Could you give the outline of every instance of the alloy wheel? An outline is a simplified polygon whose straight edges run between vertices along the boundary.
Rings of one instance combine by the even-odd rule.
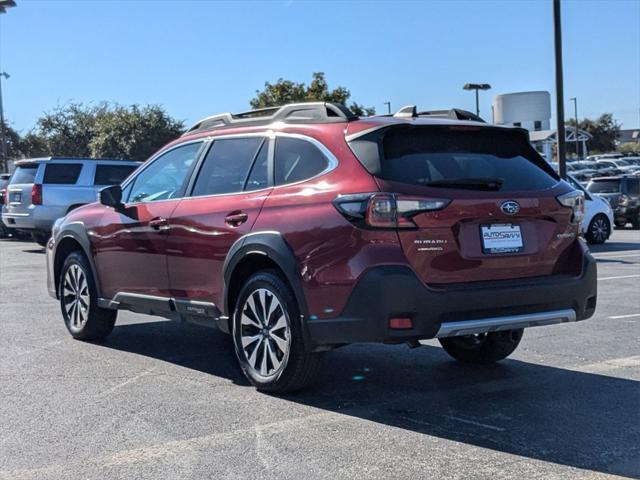
[[[87,280],[85,273],[76,263],[70,266],[66,272],[62,286],[62,295],[64,308],[68,318],[69,325],[74,329],[81,329],[87,321],[89,317],[90,297]]]
[[[600,243],[605,241],[607,237],[608,231],[608,224],[603,218],[599,217],[592,222],[591,229],[591,235],[596,242]]]
[[[240,312],[239,332],[240,348],[248,367],[252,369],[255,374],[266,379],[272,378],[280,373],[286,366],[290,350],[291,334],[288,316],[277,296],[270,289],[260,288],[253,291],[247,298]]]

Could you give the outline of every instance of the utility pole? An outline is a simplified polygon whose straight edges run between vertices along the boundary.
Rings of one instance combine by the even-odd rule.
[[[0,72],[0,137],[2,157],[2,165],[4,172],[9,172],[8,163],[7,152],[5,130],[5,124],[3,107],[2,94],[2,76],[7,80],[10,76],[5,72]]]
[[[579,159],[580,156],[579,149],[579,143],[578,139],[579,131],[578,120],[578,116],[577,97],[573,97],[569,100],[574,102],[574,106],[575,128],[575,141],[576,155]]]
[[[557,127],[557,154],[559,171],[559,175],[564,179],[566,178],[566,156],[565,133],[564,104],[563,79],[562,45],[561,22],[561,0],[553,0],[554,35],[555,53],[555,69],[556,91]]]
[[[2,158],[2,167],[6,173],[9,171],[8,166],[7,150],[6,145],[4,116],[2,100],[2,87],[1,85],[2,77],[8,80],[9,76],[6,72],[0,72],[0,135]],[[6,13],[8,8],[16,7],[16,3],[15,0],[0,0],[0,14]]]

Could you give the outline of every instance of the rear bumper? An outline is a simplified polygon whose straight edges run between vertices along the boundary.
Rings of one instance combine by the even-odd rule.
[[[22,230],[50,232],[55,221],[59,218],[64,216],[66,212],[65,208],[57,206],[38,205],[29,207],[28,211],[18,212],[9,211],[6,207],[3,207],[2,217],[2,221],[7,227]]]
[[[504,281],[461,284],[436,289],[425,286],[410,268],[403,266],[382,266],[371,269],[359,280],[341,316],[333,319],[309,319],[306,324],[314,347],[361,342],[378,342],[397,343],[405,341],[527,327],[581,320],[591,317],[595,311],[597,288],[596,261],[585,251],[581,273],[578,277],[561,275]],[[394,317],[411,318],[413,329],[389,329],[389,319]]]
[[[631,221],[639,216],[640,212],[640,207],[636,206],[619,206],[614,209],[614,216],[616,221],[625,220]]]

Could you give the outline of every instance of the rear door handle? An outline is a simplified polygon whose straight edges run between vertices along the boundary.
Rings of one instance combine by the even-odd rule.
[[[168,221],[166,218],[159,217],[161,218],[156,218],[149,221],[149,226],[153,229],[162,233],[166,232],[170,229]]]
[[[248,214],[241,212],[232,212],[226,216],[225,221],[230,226],[236,227],[247,221],[248,217]]]

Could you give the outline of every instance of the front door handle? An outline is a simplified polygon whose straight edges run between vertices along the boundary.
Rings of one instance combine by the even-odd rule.
[[[149,221],[149,226],[153,229],[162,233],[168,232],[169,228],[169,223],[167,219],[165,218],[159,217],[161,218],[156,218]]]
[[[226,216],[225,221],[230,226],[236,227],[247,221],[248,217],[248,214],[241,212],[232,212]]]

